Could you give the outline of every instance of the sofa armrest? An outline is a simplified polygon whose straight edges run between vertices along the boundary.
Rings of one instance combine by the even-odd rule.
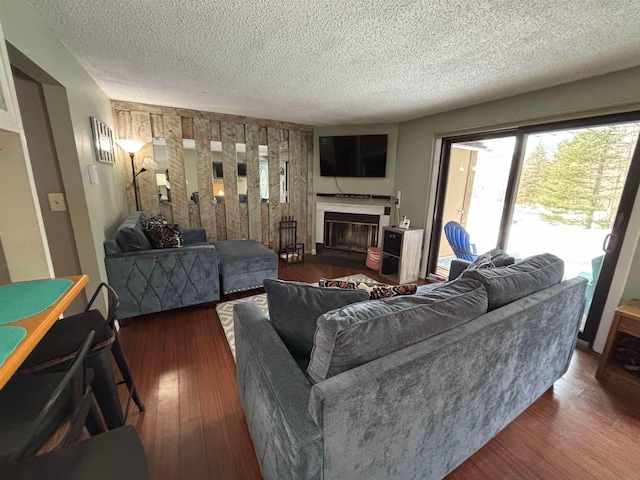
[[[251,300],[234,306],[234,328],[235,334],[238,390],[264,478],[295,479],[304,479],[320,478],[323,444],[321,431],[311,418],[308,409],[311,385],[258,305]]]
[[[450,267],[448,280],[450,281],[458,278],[471,263],[469,261],[462,259],[456,259],[458,258],[452,260]]]
[[[203,228],[186,228],[182,230],[183,240],[185,246],[198,243],[206,243],[207,241],[206,230]]]
[[[116,318],[124,318],[176,308],[219,300],[220,294],[218,259],[216,248],[212,244],[179,248],[157,249],[118,254],[105,257],[105,264],[109,283],[116,291],[120,299],[120,304],[116,312]]]
[[[161,256],[182,254],[191,252],[204,251],[213,256],[217,260],[218,258],[217,251],[214,245],[202,244],[190,245],[178,248],[153,249],[129,252],[106,256],[105,261],[112,261],[115,259],[131,257],[150,258]]]

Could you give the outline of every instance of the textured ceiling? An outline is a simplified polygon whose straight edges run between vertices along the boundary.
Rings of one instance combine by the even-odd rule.
[[[110,98],[320,125],[399,121],[640,65],[640,0],[624,0],[270,0],[28,0]]]

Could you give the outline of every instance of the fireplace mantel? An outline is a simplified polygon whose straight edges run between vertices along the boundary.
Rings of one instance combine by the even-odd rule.
[[[379,224],[378,245],[381,245],[381,233],[384,227],[389,225],[390,216],[385,214],[386,205],[367,205],[352,203],[339,203],[317,202],[316,205],[315,240],[316,243],[322,243],[324,235],[324,212],[331,212],[361,214],[376,215],[380,217]],[[311,253],[316,254],[316,248],[313,248]]]

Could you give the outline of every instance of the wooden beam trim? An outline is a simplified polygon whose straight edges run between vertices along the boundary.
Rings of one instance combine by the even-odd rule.
[[[114,109],[128,111],[139,111],[156,114],[171,115],[178,115],[182,117],[197,118],[205,118],[211,121],[223,121],[231,123],[244,124],[254,124],[260,126],[270,127],[288,130],[309,131],[313,131],[314,127],[310,125],[287,122],[236,115],[177,108],[117,100],[111,100],[112,108]]]

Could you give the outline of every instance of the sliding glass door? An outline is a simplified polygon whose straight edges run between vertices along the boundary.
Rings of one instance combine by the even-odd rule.
[[[449,147],[449,159],[441,221],[443,227],[454,222],[472,234],[472,248],[478,252],[484,252],[494,247],[498,241],[506,191],[515,142],[515,135],[511,133],[497,136],[450,142]],[[437,273],[446,277],[452,259],[456,257],[451,244],[443,234],[439,242],[437,262]]]
[[[585,315],[581,327],[581,337],[590,342],[594,339],[617,261],[640,178],[640,156],[636,147],[640,130],[640,114],[626,114],[531,127],[481,136],[444,139],[436,214],[430,256],[430,272],[446,276],[451,259],[457,256],[445,234],[445,225],[452,221],[458,222],[466,231],[478,254],[499,245],[518,259],[544,252],[552,253],[565,260],[565,277],[584,276],[588,281]],[[468,169],[475,168],[475,175],[464,175],[469,157]],[[487,173],[478,175],[482,163]]]

